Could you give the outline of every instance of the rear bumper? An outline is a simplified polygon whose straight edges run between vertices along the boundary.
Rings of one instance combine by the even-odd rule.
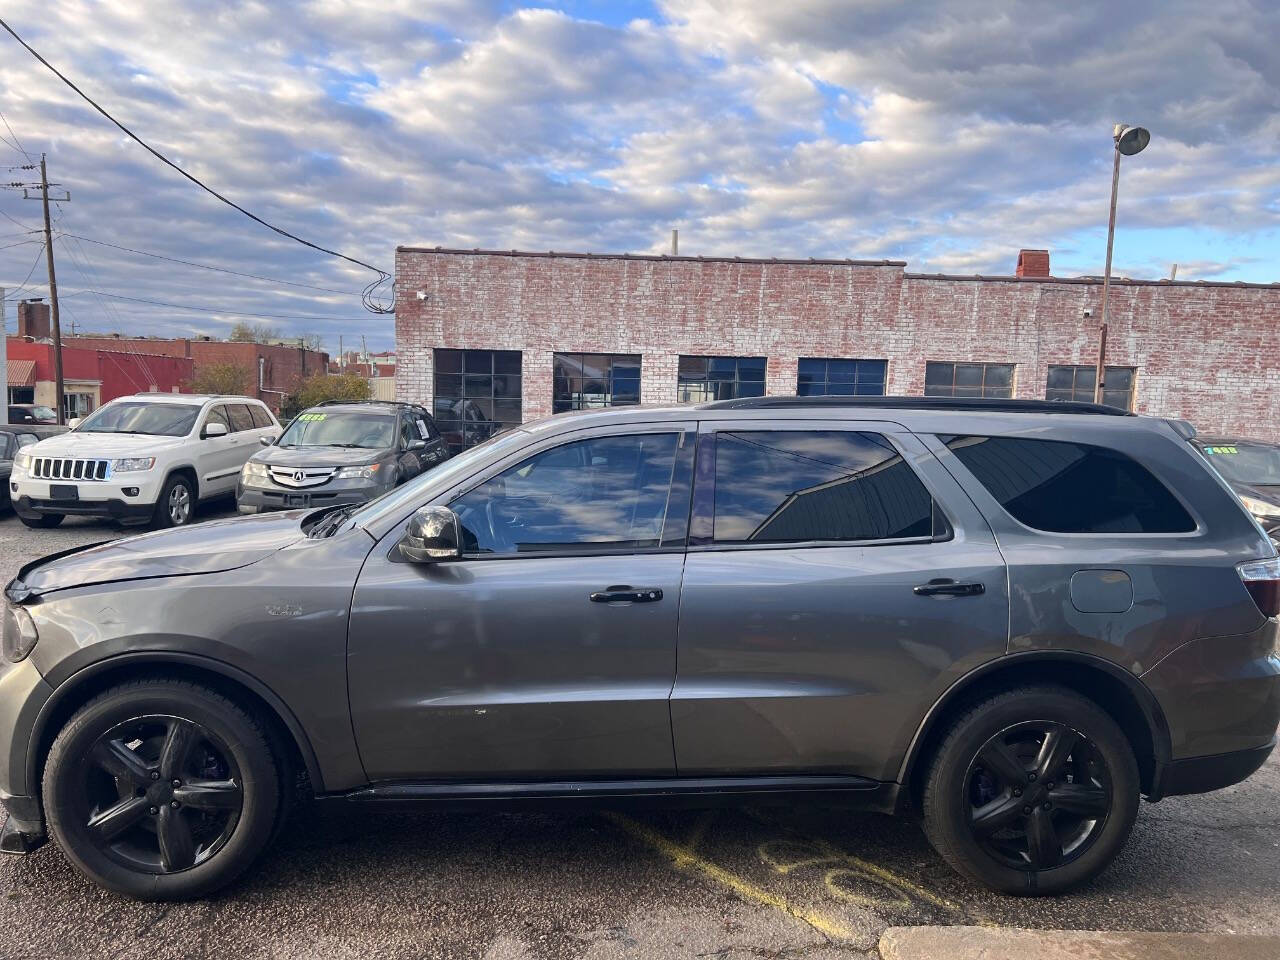
[[[154,504],[119,499],[81,500],[68,501],[41,499],[23,495],[12,499],[13,508],[18,515],[30,519],[36,519],[43,515],[54,514],[108,518],[125,523],[141,523],[150,520],[154,512]]]
[[[1152,798],[1210,792],[1236,784],[1248,778],[1264,764],[1274,749],[1276,742],[1274,738],[1270,743],[1250,749],[1221,754],[1190,758],[1158,764]]]

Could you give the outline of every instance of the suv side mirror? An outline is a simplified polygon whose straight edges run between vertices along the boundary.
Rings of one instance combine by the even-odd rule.
[[[399,544],[400,553],[410,562],[429,563],[460,558],[461,535],[459,518],[449,507],[437,505],[429,505],[418,509],[410,520],[406,531]]]
[[[411,441],[408,448],[411,451],[425,449],[426,445],[426,441],[421,439],[416,439]]]
[[[265,447],[273,445],[277,438],[269,436],[264,436],[260,438],[261,445]]]
[[[207,439],[217,437],[226,436],[229,432],[225,424],[217,422],[210,422],[205,425],[202,432],[202,438]]]

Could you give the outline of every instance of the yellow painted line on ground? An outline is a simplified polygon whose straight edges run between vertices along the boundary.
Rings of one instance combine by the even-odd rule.
[[[826,915],[794,904],[784,897],[762,888],[699,856],[688,847],[674,842],[660,833],[622,814],[606,813],[606,817],[628,833],[652,847],[672,861],[678,869],[695,871],[724,886],[748,901],[780,910],[800,920],[829,938],[848,941],[856,938],[856,933]]]

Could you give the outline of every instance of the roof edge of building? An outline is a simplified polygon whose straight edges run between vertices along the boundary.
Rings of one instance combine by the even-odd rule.
[[[983,282],[1033,283],[1102,285],[1104,279],[1099,276],[1066,277],[1048,276],[981,275],[904,272],[905,279]],[[1192,288],[1215,287],[1254,289],[1280,289],[1280,282],[1264,283],[1240,281],[1145,279],[1113,277],[1110,281],[1112,285],[1175,287],[1187,287]]]
[[[830,258],[773,258],[726,256],[695,256],[660,254],[607,253],[555,251],[537,251],[474,249],[398,245],[395,252],[436,254],[601,260],[663,261],[697,263],[729,263],[834,266],[906,267],[907,262],[903,260],[834,259]]]

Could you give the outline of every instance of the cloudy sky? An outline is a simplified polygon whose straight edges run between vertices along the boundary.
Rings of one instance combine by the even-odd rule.
[[[1280,5],[1269,0],[1130,2],[895,2],[891,0],[625,0],[527,5],[511,0],[333,0],[220,3],[185,0],[5,0],[0,15],[50,61],[152,145],[223,193],[282,227],[391,271],[396,244],[660,253],[678,226],[683,254],[904,258],[912,271],[1011,273],[1019,247],[1049,247],[1059,276],[1102,272],[1109,184],[1111,124],[1123,120],[1151,128],[1152,146],[1124,164],[1116,271],[1135,277],[1162,277],[1176,261],[1179,279],[1280,280],[1280,55]],[[389,347],[392,319],[363,311],[358,292],[373,275],[281,239],[203,193],[126,138],[4,34],[0,34],[0,156],[9,165],[47,151],[51,175],[73,198],[53,211],[64,322],[83,329],[180,335],[225,332],[244,313],[291,334],[319,334],[334,351],[339,333]],[[0,283],[17,297],[47,295],[38,242],[39,204],[0,190]],[[143,253],[197,262],[233,273],[186,266]]]

